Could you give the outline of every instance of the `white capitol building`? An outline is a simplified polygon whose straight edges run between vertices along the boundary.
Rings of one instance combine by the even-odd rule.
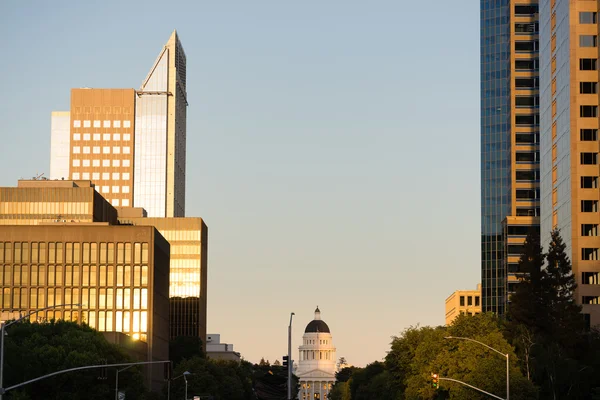
[[[300,391],[298,394],[298,400],[306,400],[327,399],[330,391],[335,381],[336,363],[336,349],[333,344],[329,326],[321,319],[319,307],[316,308],[314,320],[306,326],[302,344],[299,348],[299,355],[296,373],[300,382]]]

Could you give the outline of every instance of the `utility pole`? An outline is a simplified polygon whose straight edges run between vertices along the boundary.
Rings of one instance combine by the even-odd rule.
[[[290,323],[288,329],[288,386],[288,390],[287,399],[292,400],[292,368],[293,364],[292,355],[292,319],[295,314],[293,311],[290,316]]]

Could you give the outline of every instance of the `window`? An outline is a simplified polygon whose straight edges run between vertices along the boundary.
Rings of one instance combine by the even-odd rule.
[[[86,129],[87,128],[91,127],[91,121],[89,120],[85,120],[83,121],[83,125]]]
[[[112,161],[112,166],[115,167],[119,167],[120,165],[120,160],[116,159]]]
[[[530,22],[532,23],[515,23],[515,32],[518,33],[532,34],[538,32],[538,24],[536,23]]]
[[[119,199],[112,199],[111,202],[112,205],[115,206],[119,206]]]
[[[106,128],[110,128],[111,124],[110,120],[104,120],[103,123],[103,127]]]
[[[92,180],[95,180],[96,181],[100,179],[100,173],[96,172],[92,173]]]
[[[124,146],[123,149],[123,154],[130,154],[130,147],[128,146]]]
[[[533,52],[538,50],[538,41],[515,41],[515,52]]]
[[[580,163],[583,165],[596,165],[597,163],[597,157],[598,153],[592,153],[582,152],[580,156]]]
[[[582,58],[581,60],[580,58],[580,70],[597,70],[597,59]]]
[[[598,260],[598,248],[581,248],[582,252],[581,259],[584,260]]]
[[[100,165],[100,160],[96,159],[92,160],[92,166],[95,167],[99,167]]]
[[[83,135],[83,139],[84,141],[88,141],[90,140],[90,136],[92,136],[88,133],[84,133]]]
[[[90,174],[87,172],[83,172],[82,175],[82,179],[85,180],[89,180],[90,178]]]
[[[580,106],[580,117],[589,118],[594,118],[598,116],[598,106],[588,105],[584,105]]]
[[[94,141],[98,141],[102,139],[100,139],[101,137],[102,136],[98,133],[94,133],[93,135],[93,139]]]
[[[537,96],[516,96],[515,99],[515,103],[516,107],[534,107],[539,105],[539,97]]]
[[[518,59],[516,60],[515,61],[515,69],[518,70],[534,70],[539,68],[539,64],[538,60],[528,60]]]
[[[124,134],[123,135],[123,140],[125,141],[129,141],[130,139],[130,134],[128,133]]]
[[[81,121],[79,120],[74,120],[73,123],[73,127],[77,128],[81,127]]]
[[[464,306],[465,304],[465,296],[460,296],[460,306]]]
[[[130,122],[129,120],[125,120],[124,122],[123,120],[123,127],[126,128],[130,128]]]
[[[592,176],[583,176],[580,178],[581,184],[581,188],[598,188],[598,177]]]
[[[535,162],[535,153],[533,152],[517,152],[516,155],[516,162],[519,163],[531,163]]]
[[[113,121],[113,127],[116,128],[120,128],[121,126],[121,122],[120,120],[117,120]]]
[[[98,120],[94,120],[93,123],[94,128],[100,128],[101,126],[101,122]]]
[[[539,197],[536,192],[536,189],[516,189],[516,199],[519,200],[533,200]]]
[[[123,173],[122,175],[122,179],[125,180],[129,180],[130,178],[130,174],[128,173]]]
[[[93,153],[96,154],[100,154],[100,147],[98,146],[94,146],[93,149]]]
[[[76,172],[75,171],[72,175],[72,179],[75,180],[79,180],[80,178],[80,173]]]
[[[597,134],[598,130],[596,129],[581,129],[580,132],[580,140],[583,141],[596,141],[597,139]]]
[[[106,172],[102,173],[102,179],[105,180],[109,180],[110,178],[110,173]]]
[[[73,140],[80,140],[81,136],[79,133],[74,133],[73,136]]]
[[[130,160],[123,160],[123,167],[130,167]]]
[[[467,304],[468,306],[472,306],[473,302],[473,298],[472,296],[468,296],[467,299]]]
[[[104,146],[103,149],[103,153],[106,154],[110,154],[110,147],[108,146]]]
[[[531,89],[538,88],[539,86],[539,78],[515,78],[515,84],[516,88],[523,89]]]
[[[112,175],[112,179],[115,180],[119,180],[120,178],[120,174],[118,173],[113,173]]]
[[[529,145],[534,144],[539,142],[539,134],[535,133],[516,133],[515,136],[515,140],[516,144],[520,144]]]
[[[105,167],[109,167],[110,165],[110,160],[106,159],[104,160],[102,160],[102,166]]]
[[[597,13],[595,12],[580,12],[579,15],[579,23],[582,24],[596,24],[597,22]]]
[[[579,38],[579,43],[580,47],[597,47],[597,35],[580,35]]]
[[[530,16],[538,13],[538,6],[537,4],[533,5],[534,4],[530,5],[515,5],[515,15],[520,16]]]
[[[519,216],[540,216],[540,211],[539,207],[533,208],[531,208],[517,207],[516,211],[516,215]]]
[[[122,206],[125,207],[129,207],[129,199],[122,199]]]
[[[534,181],[539,180],[539,171],[533,170],[516,170],[516,180],[519,181]]]
[[[118,146],[113,146],[113,149],[112,147],[113,154],[120,154],[120,147]]]
[[[80,165],[80,160],[78,159],[73,159],[72,163],[73,167],[79,167]]]
[[[592,284],[596,285],[600,284],[600,273],[596,272],[583,272],[582,275],[582,284]]]
[[[582,304],[600,304],[600,300],[599,296],[582,296]]]
[[[111,139],[111,135],[109,133],[105,133],[104,135],[103,133],[103,140],[108,141]]]
[[[598,236],[598,225],[596,224],[582,224],[581,227],[581,236]]]
[[[507,247],[508,253],[508,254],[513,255],[520,255],[523,253],[524,249],[524,245],[509,244]]]
[[[118,186],[112,186],[112,193],[119,193],[119,191],[120,187]]]
[[[80,152],[80,147],[78,146],[74,146],[73,149],[73,154],[79,154]]]
[[[539,117],[536,115],[516,115],[515,117],[515,121],[516,125],[533,125],[537,123],[539,123]]]
[[[113,140],[117,141],[120,140],[121,140],[120,135],[119,133],[114,133],[113,136]]]
[[[480,304],[480,296],[475,296],[475,306],[479,306]]]
[[[583,94],[596,94],[597,92],[597,87],[598,83],[596,82],[580,82],[580,93]]]
[[[122,193],[129,193],[129,186],[123,186],[122,189]]]
[[[581,212],[598,212],[598,201],[596,200],[582,200],[581,203]]]
[[[90,147],[88,146],[84,146],[83,149],[83,153],[86,154],[90,154]]]

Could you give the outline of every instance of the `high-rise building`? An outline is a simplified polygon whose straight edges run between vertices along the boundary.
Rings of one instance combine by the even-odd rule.
[[[476,290],[457,290],[446,299],[445,304],[445,324],[450,325],[458,315],[462,314],[471,315],[471,316],[476,314],[481,313],[481,286],[479,283]]]
[[[186,57],[176,32],[173,32],[168,42],[163,48],[139,90],[129,89],[71,89],[71,112],[52,112],[50,179],[92,180],[99,192],[115,206],[144,208],[150,217],[183,217],[185,213],[186,129],[187,96],[186,91]]]
[[[481,90],[481,257],[482,310],[504,314],[509,297],[518,281],[518,259],[527,233],[532,229],[539,229],[539,107],[538,6],[536,0],[480,0]]]
[[[598,1],[540,0],[540,69],[541,145],[541,241],[547,250],[552,229],[558,228],[566,244],[577,284],[576,301],[583,306],[583,312],[590,324],[600,326],[600,239],[598,235],[600,194],[598,182],[600,174],[598,131],[599,126],[598,67]]]

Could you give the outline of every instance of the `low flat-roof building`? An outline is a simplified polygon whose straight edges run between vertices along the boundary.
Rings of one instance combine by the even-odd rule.
[[[456,291],[447,298],[445,302],[445,324],[450,326],[456,317],[461,314],[474,315],[482,312],[481,303],[481,284],[477,284],[477,290],[460,290]]]

